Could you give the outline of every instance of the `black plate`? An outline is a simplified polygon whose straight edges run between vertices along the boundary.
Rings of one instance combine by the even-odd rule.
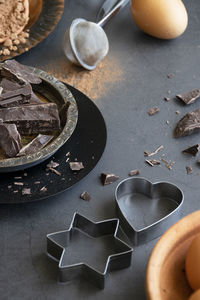
[[[50,172],[46,173],[46,166],[51,159],[27,170],[6,174],[0,174],[0,203],[20,203],[41,200],[64,191],[72,186],[86,176],[95,166],[103,154],[106,144],[107,134],[105,122],[101,113],[95,104],[86,96],[74,88],[67,85],[77,102],[79,117],[76,128],[72,136],[60,150],[53,156],[53,160],[60,164],[56,169],[63,175],[59,176]],[[66,153],[70,151],[70,161],[75,161],[75,159],[83,162],[84,167],[85,168],[77,172],[72,172],[67,161]],[[22,196],[22,188],[31,188],[31,195]],[[15,185],[14,182],[21,182],[25,184],[22,186]],[[44,192],[40,191],[41,187],[46,187],[48,191]],[[40,181],[39,185],[34,183]]]

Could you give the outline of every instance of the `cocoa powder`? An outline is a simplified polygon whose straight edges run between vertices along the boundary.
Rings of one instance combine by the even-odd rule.
[[[41,67],[45,69],[59,80],[71,85],[79,90],[85,94],[92,99],[97,99],[106,96],[109,90],[113,89],[116,85],[116,84],[124,79],[123,70],[117,58],[113,57],[109,56],[99,63],[95,70],[92,71],[88,71],[69,62],[62,57],[50,62],[48,65]]]

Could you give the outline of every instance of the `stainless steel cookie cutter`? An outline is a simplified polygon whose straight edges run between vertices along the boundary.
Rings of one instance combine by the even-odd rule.
[[[98,222],[92,222],[85,217],[75,212],[70,226],[68,230],[58,232],[47,235],[47,254],[52,258],[59,262],[58,266],[59,268],[59,279],[61,282],[65,282],[81,276],[92,282],[101,288],[104,288],[106,276],[109,271],[130,267],[133,249],[128,245],[117,237],[119,223],[119,219],[111,219]],[[96,268],[90,265],[89,261],[93,255],[92,264],[98,264],[98,261],[102,259],[99,254],[103,256],[102,261],[104,261],[104,266],[102,272],[97,266]],[[80,256],[86,256],[86,261],[80,261],[82,257]],[[73,256],[72,260],[69,256]]]
[[[175,185],[168,182],[160,182],[152,183],[144,178],[133,178],[133,177],[124,180],[118,184],[115,194],[117,214],[120,220],[120,224],[124,232],[128,237],[132,244],[136,246],[144,243],[158,237],[165,232],[167,228],[179,219],[179,212],[184,200],[183,192]]]

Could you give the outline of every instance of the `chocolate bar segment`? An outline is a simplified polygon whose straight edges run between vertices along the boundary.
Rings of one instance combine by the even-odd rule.
[[[187,113],[177,124],[177,125],[174,131],[174,136],[177,137],[185,136],[193,134],[195,132],[196,132],[200,131],[200,109],[197,109],[197,110]]]
[[[177,98],[181,100],[187,105],[194,103],[200,96],[200,91],[199,89],[195,89],[193,90],[183,94],[180,94],[176,95]]]
[[[30,135],[40,133],[44,133],[52,131],[60,130],[60,121],[57,106],[55,103],[45,103],[47,104],[29,105],[25,105],[18,107],[12,107],[0,109],[0,119],[2,119],[4,123],[16,124],[18,131],[22,134],[26,135]]]
[[[1,81],[1,84],[0,84],[3,89],[3,93],[5,91],[10,91],[20,88],[21,86],[20,84],[14,81],[8,79],[4,77],[3,77]]]
[[[3,77],[7,77],[7,78],[16,80],[19,82],[23,81],[24,82],[28,82],[34,84],[40,84],[42,81],[39,77],[32,72],[31,71],[29,67],[22,65],[15,60],[13,59],[11,60],[7,60],[3,63],[1,72],[1,76]]]
[[[18,156],[23,156],[35,153],[45,147],[53,138],[53,136],[48,135],[44,135],[40,134],[28,144],[21,149],[17,155]]]
[[[20,150],[21,148],[21,138],[19,133],[15,124],[4,124],[1,119],[0,122],[0,145],[5,152],[8,157],[15,157]]]

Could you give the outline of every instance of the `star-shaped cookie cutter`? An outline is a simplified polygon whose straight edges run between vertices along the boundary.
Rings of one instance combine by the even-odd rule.
[[[104,289],[106,276],[109,271],[126,268],[130,266],[131,262],[133,249],[127,244],[117,237],[117,234],[119,226],[119,219],[110,219],[97,222],[93,222],[78,213],[75,213],[72,220],[70,227],[66,230],[53,233],[47,235],[47,255],[59,262],[58,266],[59,270],[59,278],[60,282],[66,282],[78,277],[82,276],[96,285],[100,288]],[[87,240],[93,239],[91,243],[109,238],[111,239],[115,253],[107,256],[105,266],[103,272],[85,262],[72,263],[72,264],[65,263],[68,250],[74,238],[75,242],[78,234],[84,235]],[[96,248],[91,248],[90,250],[91,256],[94,249]],[[88,252],[88,249],[84,250]]]

